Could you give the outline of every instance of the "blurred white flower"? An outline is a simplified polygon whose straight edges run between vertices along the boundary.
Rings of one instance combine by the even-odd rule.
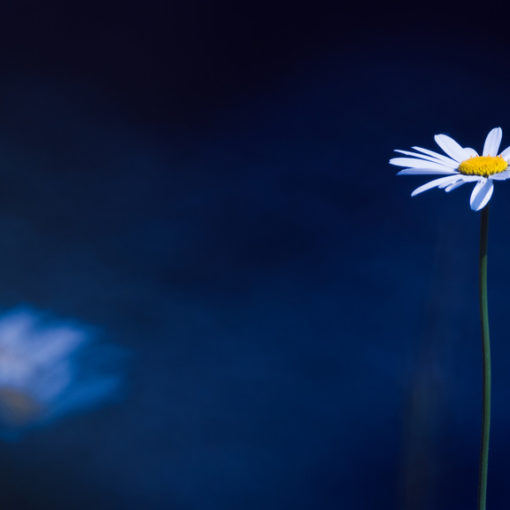
[[[477,211],[485,207],[491,198],[494,188],[494,181],[502,181],[510,178],[510,146],[500,153],[499,150],[502,137],[502,131],[499,127],[491,130],[486,138],[481,157],[473,148],[463,147],[447,135],[441,134],[435,136],[435,141],[447,156],[419,147],[413,147],[417,152],[399,150],[395,151],[411,157],[399,157],[390,159],[390,163],[397,166],[406,167],[397,174],[400,175],[419,175],[444,176],[435,179],[415,189],[410,196],[414,196],[433,188],[439,188],[449,192],[466,183],[475,183],[470,200],[471,209]]]
[[[74,323],[49,321],[41,314],[28,309],[10,311],[0,317],[0,434],[51,421],[63,414],[95,404],[114,395],[119,388],[121,380],[119,375],[111,372],[113,362],[117,359],[120,351],[109,349],[105,346],[95,345],[89,330]]]

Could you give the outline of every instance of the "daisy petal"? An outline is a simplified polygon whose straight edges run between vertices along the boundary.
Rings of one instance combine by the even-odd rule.
[[[400,150],[395,150],[395,152],[421,159],[444,165],[455,169],[459,166],[458,163],[451,159],[444,156],[444,161],[439,159],[438,158],[415,152]]]
[[[423,169],[411,168],[407,168],[399,171],[396,175],[459,175],[455,170],[449,170],[447,169],[441,170]]]
[[[464,150],[467,157],[465,159],[470,158],[478,156],[478,155],[477,151],[472,148],[468,147],[466,147],[462,150]]]
[[[457,181],[452,184],[451,184],[445,188],[445,192],[450,192],[466,183],[468,181],[460,180],[458,181]]]
[[[461,162],[469,157],[469,153],[466,152],[455,140],[448,136],[443,134],[439,134],[434,137],[436,142],[444,151],[446,153],[457,162]]]
[[[452,163],[453,163],[457,166],[458,166],[458,162],[451,158],[438,153],[428,149],[420,148],[422,147],[412,146],[413,149],[428,155],[432,156],[448,165]]]
[[[506,161],[510,161],[510,146],[509,146],[500,153],[500,156],[504,158]]]
[[[510,169],[509,169],[507,170],[506,170],[497,174],[490,176],[490,179],[500,181],[506,180],[510,178]]]
[[[483,152],[483,156],[497,156],[500,145],[502,136],[502,129],[498,127],[491,130],[487,136],[484,145]]]
[[[392,158],[389,162],[394,165],[412,168],[426,169],[441,170],[446,170],[451,171],[453,170],[440,163],[436,163],[419,159],[413,158],[406,158],[398,157],[396,158]]]
[[[458,182],[459,178],[458,176],[452,176],[451,175],[452,179],[448,180],[445,179],[445,182],[444,182],[439,185],[438,186],[439,189],[444,189],[453,184],[457,182]]]
[[[411,194],[412,198],[413,197],[423,192],[436,187],[440,187],[444,185],[450,185],[458,179],[458,175],[453,175],[455,176],[450,176],[444,177],[430,181],[427,183],[415,189]]]
[[[449,192],[459,187],[464,184],[471,182],[477,182],[481,179],[480,178],[479,176],[473,176],[459,175],[459,180],[458,180],[452,184],[446,187],[445,188],[445,192]]]
[[[484,178],[477,183],[472,192],[470,200],[470,205],[472,210],[478,211],[484,207],[489,201],[492,195],[494,188],[493,180]]]

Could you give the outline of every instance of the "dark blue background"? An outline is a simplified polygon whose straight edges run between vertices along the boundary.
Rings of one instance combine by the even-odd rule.
[[[26,304],[99,327],[110,341],[132,351],[123,400],[30,432],[20,441],[0,447],[2,508],[137,508],[189,510],[288,509],[463,509],[475,507],[481,402],[481,362],[477,298],[478,214],[470,211],[468,185],[449,195],[434,190],[412,200],[408,193],[427,179],[398,177],[388,163],[394,148],[433,147],[433,135],[442,132],[480,150],[489,128],[502,126],[504,146],[510,145],[510,80],[508,25],[502,6],[457,7],[436,4],[368,5],[209,2],[37,4],[33,2],[9,3],[0,17],[0,305],[5,308]],[[510,279],[510,186],[499,182],[491,203],[489,286],[494,361],[494,406],[489,481],[489,507],[495,509],[509,507],[510,352],[508,318]]]

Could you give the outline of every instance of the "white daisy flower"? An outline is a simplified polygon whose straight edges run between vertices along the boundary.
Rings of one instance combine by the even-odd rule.
[[[449,192],[466,183],[476,183],[470,197],[471,210],[478,211],[485,207],[493,194],[494,186],[494,181],[502,181],[510,178],[510,146],[499,154],[499,149],[502,136],[502,129],[498,127],[490,131],[485,141],[481,156],[472,148],[461,146],[449,136],[442,134],[437,135],[433,138],[447,156],[421,147],[413,147],[416,152],[397,150],[395,151],[410,157],[399,157],[391,159],[390,163],[397,166],[406,167],[396,175],[425,175],[442,176],[416,188],[410,196],[415,196],[423,192],[436,187]]]
[[[62,415],[97,403],[114,395],[118,389],[121,380],[118,374],[110,371],[112,360],[115,364],[119,352],[105,351],[104,346],[100,349],[92,347],[89,329],[67,322],[46,321],[42,314],[29,310],[15,310],[0,316],[0,439],[10,438],[14,432],[35,425],[49,422]]]

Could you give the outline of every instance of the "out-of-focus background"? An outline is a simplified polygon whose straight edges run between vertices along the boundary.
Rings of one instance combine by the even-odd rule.
[[[0,314],[26,317],[35,339],[42,335],[23,310],[41,310],[48,315],[50,334],[59,320],[93,329],[98,340],[127,354],[128,362],[116,363],[116,398],[49,419],[16,433],[16,420],[0,444],[1,505],[8,509],[81,508],[206,510],[295,509],[462,510],[475,507],[481,403],[481,364],[477,294],[478,214],[469,210],[469,185],[447,195],[436,190],[411,200],[409,193],[427,178],[395,176],[397,169],[387,164],[394,148],[434,147],[433,134],[446,132],[465,145],[480,149],[489,129],[503,127],[503,146],[510,145],[509,41],[507,17],[502,5],[481,5],[478,11],[442,4],[369,4],[203,1],[109,3],[20,1],[3,4],[0,15]],[[510,501],[510,410],[510,327],[508,320],[510,277],[510,185],[498,183],[491,204],[489,288],[494,362],[493,420],[488,501],[491,508],[506,508]],[[33,401],[10,391],[0,396],[23,420],[34,411]],[[0,347],[1,371],[15,362]],[[26,336],[22,327],[11,339]]]

